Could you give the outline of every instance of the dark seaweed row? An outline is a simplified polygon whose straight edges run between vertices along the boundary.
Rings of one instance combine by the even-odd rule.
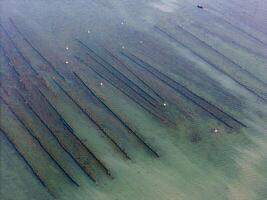
[[[167,119],[166,119],[160,115],[155,111],[149,107],[145,104],[143,105],[140,101],[135,98],[130,94],[126,91],[122,89],[122,88],[118,86],[107,78],[105,77],[90,65],[85,62],[84,60],[77,56],[74,56],[79,62],[80,63],[88,67],[101,78],[108,82],[109,83],[114,87],[120,91],[130,99],[132,100],[149,113],[156,118],[159,119],[164,122],[168,121],[169,122],[174,123]]]
[[[130,53],[126,54],[122,52],[122,54],[130,60],[135,63],[140,67],[144,69],[156,77],[167,85],[175,90],[187,99],[188,99],[195,104],[210,114],[219,121],[226,125],[227,127],[232,128],[234,127],[226,121],[223,119],[229,119],[244,127],[246,127],[246,125],[241,122],[233,117],[226,113],[222,110],[205,99],[194,93],[190,90],[184,86],[172,79],[155,68],[141,59]],[[217,116],[218,114],[222,116],[221,117]]]
[[[88,172],[87,171],[73,155],[72,153],[68,151],[64,144],[62,143],[58,137],[49,127],[41,118],[39,114],[33,109],[29,103],[24,99],[25,103],[29,106],[28,107],[35,115],[39,120],[48,130],[53,136],[58,143],[61,147],[73,160],[92,181],[96,182],[95,178]],[[91,151],[87,151],[90,153],[91,155]],[[22,98],[23,98],[21,94],[20,96]]]
[[[203,98],[194,93],[184,86],[179,83],[175,81],[158,70],[154,67],[150,65],[141,59],[132,54],[129,53],[129,55],[122,53],[122,55],[123,55],[135,63],[140,67],[141,67],[149,72],[155,76],[163,82],[177,91],[187,98],[190,98],[190,96],[195,96],[206,103],[213,106],[212,104]],[[210,112],[209,110],[204,107],[199,103],[196,101],[193,102],[205,110],[209,112]],[[232,119],[237,122],[240,123],[240,122],[233,118],[229,115],[227,113],[223,113],[225,114]],[[189,96],[187,96],[185,92],[184,94],[183,91],[184,90],[185,91],[189,94],[192,94]],[[222,112],[224,112],[221,110],[217,107],[215,108],[218,109]],[[231,126],[227,125],[228,126],[231,128],[232,128]],[[148,69],[145,68],[148,67]],[[241,125],[244,126],[244,124]],[[176,87],[179,86],[178,88]],[[217,118],[216,115],[215,117]],[[130,57],[131,56],[133,57]],[[172,83],[169,83],[170,82]]]
[[[30,163],[24,156],[23,154],[12,140],[4,130],[0,127],[0,132],[2,132],[2,133],[9,142],[14,149],[17,153],[22,159],[26,164],[34,176],[40,183],[48,192],[50,194],[54,197],[55,197],[53,193],[50,190],[45,182],[38,174],[38,173]]]
[[[96,63],[100,65],[115,77],[121,82],[123,83],[133,91],[150,104],[154,107],[156,107],[158,103],[156,99],[147,93],[141,88],[137,85],[131,80],[124,75],[107,61],[101,57],[93,50],[87,45],[80,40],[78,39],[76,39],[76,41],[90,52],[91,53],[87,53]],[[99,59],[100,61],[97,60]]]
[[[217,16],[215,17],[224,22],[233,28],[237,30],[241,33],[253,39],[259,43],[260,44],[266,47],[267,47],[267,43],[264,42],[250,33],[249,33],[243,29],[242,29],[239,27],[238,27],[227,20],[221,17]],[[264,33],[263,33],[263,34],[267,35]],[[216,12],[218,12],[217,10]]]
[[[76,105],[83,113],[84,114],[88,117],[90,118],[89,114],[86,111],[86,110],[81,107],[67,92],[58,82],[54,80],[55,84],[59,87],[61,91],[63,91],[64,94]],[[94,153],[90,151],[91,154],[94,158],[100,165],[104,170],[107,175],[111,177],[112,177],[112,176],[109,170],[102,162],[103,161],[101,161],[96,157]]]
[[[159,92],[157,92],[142,79],[129,67],[123,62],[115,55],[110,51],[108,49],[104,48],[104,49],[108,54],[109,55],[117,61],[123,66],[136,78],[144,85],[156,96],[161,100],[159,101],[164,101],[164,98],[157,93]]]
[[[83,143],[76,135],[73,130],[70,126],[64,119],[61,115],[57,110],[55,106],[48,100],[41,90],[39,90],[39,91],[46,100],[46,101],[53,109],[57,114],[62,122],[66,128],[67,129],[78,139],[85,148],[89,150]],[[127,159],[131,159],[125,151],[118,145],[100,125],[88,114],[89,115],[86,115],[99,129],[114,145],[120,150]]]
[[[223,54],[208,44],[204,41],[199,38],[192,33],[187,30],[186,30],[182,27],[178,25],[175,26],[179,27],[177,28],[183,31],[186,35],[190,35],[190,36],[198,41],[204,46],[213,51],[217,53],[216,54],[220,55],[221,57],[229,62],[240,69],[242,71],[255,80],[259,82],[265,86],[266,87],[267,87],[267,83],[263,81],[253,74],[247,70],[242,67],[242,66],[235,62],[231,59],[227,57]]]
[[[17,77],[21,76],[20,75],[18,71],[16,69],[7,55],[3,47],[0,45],[0,49],[2,50],[4,58],[6,59],[9,67],[10,67]]]
[[[74,132],[71,126],[68,124],[57,110],[55,106],[53,106],[51,102],[47,99],[45,95],[39,90],[42,95],[46,100],[46,101],[53,109],[57,114],[59,117],[61,121],[67,130],[77,139],[88,152],[91,152],[85,144],[78,138],[76,134],[74,134]],[[123,151],[122,150],[118,145],[117,143],[114,143],[125,155],[126,158],[130,159],[128,155]],[[100,125],[94,120],[89,116],[93,123],[95,123],[95,125],[99,128]],[[101,128],[103,127],[100,127],[102,132],[106,135],[107,134],[104,129]],[[112,138],[111,138],[107,135],[107,137],[113,141],[111,142],[114,142]]]
[[[212,67],[226,76],[233,81],[246,90],[250,93],[256,96],[264,102],[267,103],[267,99],[261,96],[253,90],[249,88],[245,85],[239,81],[237,80],[232,76],[221,69],[221,68],[214,64],[209,61],[202,56],[200,55],[195,51],[191,48],[185,45],[179,41],[171,35],[162,29],[157,26],[154,26],[155,30],[156,30],[168,37],[170,39],[174,41],[180,45],[187,49],[196,56],[207,63]]]
[[[15,73],[16,77],[18,77],[18,81],[20,81],[21,74],[17,71],[16,66],[10,59],[4,48],[0,45],[0,49],[3,51],[3,55],[7,61],[8,62],[8,66],[11,68],[14,73]],[[44,84],[41,80],[44,80],[40,77],[41,76],[37,77],[37,81],[39,77],[39,79],[41,79],[40,82],[44,87],[45,85],[45,88],[47,88],[46,84]]]
[[[105,108],[107,110],[123,125],[127,130],[137,138],[139,142],[140,142],[147,148],[156,156],[159,157],[158,153],[149,146],[141,137],[124,121],[113,111],[112,110],[112,109],[108,107],[104,101],[98,96],[97,95],[93,90],[89,88],[79,76],[77,73],[73,72],[75,76],[89,92],[97,101],[101,103]]]
[[[257,51],[247,47],[246,46],[239,43],[235,41],[230,37],[220,34],[214,32],[209,30],[209,29],[204,26],[203,26],[199,24],[194,24],[194,26],[202,30],[206,33],[213,36],[218,38],[229,43],[233,44],[238,47],[242,49],[259,57],[267,59],[265,58],[267,57],[263,54]]]
[[[48,126],[40,117],[32,108],[31,106],[32,113],[33,111],[37,117],[38,115],[39,121],[40,119],[42,123],[56,139],[57,141],[63,149],[75,162],[82,170],[83,171],[86,173],[89,178],[95,182],[96,182],[95,178],[93,178],[93,176],[87,173],[83,166],[80,165],[78,161],[74,158],[70,152],[68,152],[66,148],[61,143],[57,137],[53,132]],[[79,142],[83,145],[81,146],[86,147],[81,141],[80,139]],[[92,152],[87,148],[85,149],[91,154]],[[27,58],[23,57],[22,53],[19,53],[22,57],[26,59]],[[31,44],[31,47],[35,50],[33,46]],[[13,42],[13,45],[15,45],[15,42],[11,41]],[[23,60],[26,62],[29,60]],[[32,68],[32,66],[30,65],[28,66]],[[19,73],[16,74],[19,76]],[[62,120],[61,118],[61,121],[65,120],[64,119]],[[7,56],[8,60],[11,60],[8,58]],[[50,62],[47,60],[46,60],[46,61]],[[77,136],[76,139],[78,139]],[[17,50],[19,51],[18,48]],[[16,70],[15,67],[14,69]],[[41,54],[40,56],[42,56]],[[28,64],[30,64],[29,62]],[[65,124],[66,126],[66,123]]]
[[[16,45],[14,41],[2,24],[0,24],[0,26],[5,34],[11,42],[14,47],[14,48],[16,51],[21,57],[24,61],[30,68],[34,73],[36,75],[38,75],[38,73],[34,68],[30,62],[23,54],[19,49],[17,45]],[[4,54],[8,57],[6,53]]]
[[[48,126],[40,117],[30,105],[31,104],[27,104],[27,105],[29,108],[41,122],[48,130],[50,133],[56,140],[60,146],[72,159],[80,168],[93,182],[96,182],[96,179],[88,172],[87,171],[84,166],[82,166],[72,154],[73,153],[71,153],[65,148],[64,143],[63,145],[55,134]],[[20,97],[24,99],[24,102],[26,102],[23,96],[18,92],[17,92]],[[25,89],[26,87],[23,82],[21,82],[24,87]],[[83,143],[79,140],[81,143],[82,145]],[[89,151],[88,151],[89,153],[91,152]],[[83,146],[85,146],[84,144]],[[15,65],[14,66],[15,68]]]
[[[153,110],[154,113],[155,111],[156,106],[157,105],[153,104],[140,96],[140,95],[130,88],[125,84],[121,82],[118,78],[100,68],[95,66],[96,65],[90,65],[89,67],[93,70],[97,72],[103,76],[109,82],[115,85],[130,96],[141,104],[145,105],[148,109]]]
[[[55,73],[64,80],[65,79],[59,72],[56,68],[48,59],[43,56],[39,50],[35,47],[34,46],[24,35],[19,29],[13,20],[10,17],[10,22],[13,26],[17,32],[30,47],[42,58],[44,62],[48,64],[48,66],[50,66]]]
[[[71,176],[57,161],[51,154],[49,151],[42,143],[34,134],[27,126],[19,117],[16,113],[2,97],[0,95],[0,97],[4,103],[8,106],[9,109],[16,118],[22,125],[27,131],[36,142],[40,145],[42,149],[56,165],[64,174],[74,185],[79,186],[79,185]],[[25,100],[20,94],[19,96],[24,99],[22,100],[27,104],[25,105],[29,105],[25,102]],[[36,116],[36,114],[32,109],[32,108],[28,106],[29,107],[31,111],[33,111]],[[38,118],[40,117],[38,116],[37,116]]]

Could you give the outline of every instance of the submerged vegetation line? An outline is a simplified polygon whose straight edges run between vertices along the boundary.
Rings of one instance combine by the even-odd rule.
[[[211,46],[189,31],[178,25],[176,25],[178,29],[182,31],[187,35],[188,35],[200,42],[203,46],[205,46],[209,49],[213,51],[224,59],[226,60],[238,68],[249,76],[253,79],[257,81],[266,87],[267,87],[267,83],[262,80],[253,74],[237,63],[220,52],[216,49]]]
[[[144,85],[156,96],[160,99],[161,103],[165,100],[163,97],[158,94],[158,92],[157,92],[150,86],[141,78],[129,67],[123,62],[115,55],[110,51],[108,49],[104,48],[104,49],[108,54],[109,55],[114,59],[117,61],[123,66],[136,78]]]
[[[41,118],[37,113],[32,107],[21,94],[21,93],[17,91],[17,93],[23,100],[27,105],[30,110],[34,113],[37,118],[38,118],[42,125],[44,125],[48,131],[50,133],[67,155],[69,155],[72,159],[83,172],[94,182],[96,182],[96,180],[91,172],[88,172],[87,168],[85,167],[83,162],[81,162],[79,158],[78,160],[73,153],[68,151],[68,147],[60,139],[48,126]],[[22,82],[25,88],[26,87],[25,83]],[[87,152],[91,155],[90,151]]]
[[[223,41],[228,42],[226,43],[232,44],[243,50],[244,50],[261,58],[266,58],[266,56],[264,54],[245,46],[245,45],[242,44],[235,41],[230,37],[222,34],[221,33],[219,34],[215,32],[210,30],[206,27],[199,24],[194,24],[194,27],[196,27],[201,30],[205,32],[205,34],[208,34],[214,37],[218,38]]]
[[[4,58],[6,59],[9,67],[10,67],[17,77],[20,77],[20,74],[17,70],[12,63],[12,62],[8,56],[7,55],[3,47],[0,45],[0,50],[2,50]]]
[[[230,123],[223,119],[223,118],[227,119],[227,118],[231,120],[244,127],[246,127],[246,125],[241,122],[233,117],[226,113],[222,110],[205,99],[194,93],[190,90],[184,86],[177,82],[172,79],[158,70],[154,67],[142,60],[134,55],[130,53],[126,54],[122,52],[122,54],[130,60],[135,63],[140,67],[146,70],[163,82],[167,85],[172,88],[183,96],[187,99],[188,99],[195,104],[210,114],[219,121],[226,125],[227,127],[232,128],[234,127]],[[217,116],[216,113],[222,115],[221,117]],[[207,106],[211,108],[207,108],[204,106]]]
[[[30,68],[35,75],[38,75],[38,73],[34,67],[33,67],[31,63],[23,54],[19,49],[18,47],[12,38],[9,34],[7,30],[6,30],[2,24],[0,24],[0,26],[3,30],[5,34],[8,38],[16,51],[24,61]],[[8,54],[6,53],[5,54],[8,58]],[[9,60],[11,60],[10,57]],[[3,49],[5,52],[4,48]]]
[[[110,108],[108,106],[93,90],[89,88],[79,76],[77,73],[73,72],[75,76],[82,84],[94,97],[99,102],[119,121],[128,131],[129,132],[135,136],[138,140],[140,142],[154,154],[155,156],[159,157],[159,154],[148,145],[135,131],[124,121]]]
[[[243,29],[242,29],[239,27],[238,27],[227,20],[223,18],[218,16],[217,14],[216,16],[217,18],[230,26],[234,29],[238,30],[238,31],[244,35],[246,35],[246,36],[251,38],[252,39],[253,39],[259,43],[260,44],[266,47],[267,47],[267,43],[264,42],[250,33],[249,33]],[[220,13],[221,15],[221,13],[216,10],[216,12]],[[264,33],[263,33],[263,34],[267,35]],[[214,18],[214,13],[213,16]],[[209,13],[211,13],[210,11]]]
[[[46,190],[50,194],[54,197],[55,197],[53,193],[52,193],[48,187],[47,183],[45,183],[45,181],[38,175],[38,171],[35,169],[34,168],[23,154],[20,150],[19,146],[18,148],[16,144],[16,143],[12,141],[12,140],[4,130],[0,127],[0,131],[8,141],[17,153],[22,159],[28,167],[34,176],[39,182]]]
[[[20,123],[27,131],[35,141],[39,144],[41,148],[48,156],[56,165],[63,173],[74,185],[79,186],[79,185],[71,176],[58,162],[51,154],[49,151],[43,144],[40,140],[32,131],[19,117],[16,113],[4,99],[0,96],[0,97],[2,100],[8,107],[11,112]],[[29,105],[24,101],[26,101],[19,93],[20,99],[21,97],[31,111],[33,111],[35,115],[37,115],[36,114]],[[38,115],[37,117],[39,117]]]
[[[96,182],[96,180],[93,176],[92,172],[88,172],[88,171],[81,161],[74,156],[72,152],[69,152],[68,149],[67,145],[65,145],[63,141],[60,140],[60,139],[49,127],[41,118],[35,110],[28,104],[29,108],[35,115],[39,120],[46,128],[49,131],[60,146],[72,159],[89,178],[94,182]],[[87,151],[90,153],[91,155],[91,151]],[[22,95],[21,96],[23,99]],[[81,142],[80,139],[79,141]]]
[[[124,150],[117,144],[115,140],[111,138],[107,132],[106,132],[104,128],[102,128],[100,124],[98,124],[86,111],[86,114],[84,113],[90,120],[91,121],[95,124],[100,131],[116,146],[127,159],[131,159],[128,154],[127,154],[125,150]],[[90,151],[76,135],[73,130],[70,126],[64,119],[57,110],[55,106],[52,105],[52,104],[40,90],[39,90],[42,95],[46,100],[47,102],[53,109],[57,114],[64,125],[81,143],[87,150],[88,151]]]
[[[157,26],[154,26],[154,28],[158,31],[163,34],[170,39],[174,41],[178,44],[182,46],[188,50],[193,54],[210,65],[212,67],[226,76],[237,84],[241,87],[247,91],[260,99],[264,102],[267,103],[267,99],[261,96],[253,90],[239,81],[237,80],[232,76],[228,73],[223,70],[218,66],[212,63],[202,56],[195,51],[191,48],[185,45],[181,42],[179,41],[174,37],[162,29]]]
[[[61,77],[61,79],[65,80],[65,79],[59,72],[56,68],[48,59],[43,56],[39,50],[35,47],[34,46],[24,35],[19,29],[15,23],[11,18],[9,18],[10,22],[13,26],[17,32],[23,39],[34,51],[36,53],[42,58],[44,62],[50,66],[55,73],[60,77]]]
[[[65,89],[61,86],[60,85],[57,81],[54,80],[55,84],[59,87],[61,91],[63,91],[64,94],[76,105],[86,116],[90,117],[88,113],[69,95]],[[94,153],[90,151],[91,154],[94,158],[100,165],[104,170],[106,174],[112,178],[113,178],[113,177],[110,172],[108,168],[96,157]]]
[[[88,67],[101,78],[108,82],[110,84],[121,92],[128,97],[128,98],[132,100],[138,105],[153,116],[158,119],[162,121],[162,122],[166,122],[166,121],[170,122],[170,121],[161,116],[153,109],[145,104],[144,105],[140,102],[130,94],[126,91],[122,89],[122,88],[118,86],[107,78],[105,77],[91,66],[84,61],[84,60],[77,56],[74,56],[80,63]]]
[[[137,85],[131,80],[124,75],[117,69],[104,59],[101,57],[93,50],[81,41],[82,40],[77,39],[75,40],[79,42],[78,43],[87,49],[90,53],[87,53],[94,61],[100,65],[115,77],[121,82],[123,83],[136,93],[146,101],[154,107],[158,107],[157,106],[158,103],[156,99],[147,93],[141,88]],[[97,58],[103,62],[104,64],[97,60]]]

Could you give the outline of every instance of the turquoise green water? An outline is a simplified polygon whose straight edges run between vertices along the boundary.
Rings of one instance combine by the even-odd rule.
[[[87,1],[83,0],[71,1],[23,1],[14,0],[0,2],[1,20],[0,36],[1,96],[1,128],[0,197],[5,200],[52,199],[129,200],[133,199],[148,200],[154,199],[161,200],[267,200],[267,124],[267,56],[266,3],[261,1],[242,2],[236,1],[202,1],[203,9],[199,9],[194,1],[185,2],[172,0],[160,1]],[[147,71],[148,67],[137,64],[122,55],[131,53],[135,55],[167,76],[167,83],[163,76],[158,77]],[[81,83],[74,77],[72,72],[76,73],[91,90],[105,103],[106,107],[96,100]],[[78,43],[75,39],[80,40],[105,60],[104,62]],[[202,101],[199,96],[232,116],[230,119],[215,108]],[[114,66],[110,72],[103,69],[106,60]],[[190,94],[169,79],[170,78],[190,90]],[[118,57],[119,61],[110,56],[104,48],[108,49]],[[89,66],[82,65],[74,56],[82,58]],[[154,100],[158,102],[155,108],[151,105]],[[37,90],[43,91],[47,101]],[[15,23],[21,33],[15,28],[10,19]],[[27,41],[42,54],[36,52]],[[29,103],[25,104],[19,94]],[[42,185],[36,174],[46,185]],[[57,113],[65,120],[65,125]],[[70,179],[78,183],[78,188]],[[108,107],[117,117],[105,108]],[[127,79],[121,81],[123,74]],[[168,119],[164,123],[160,118]],[[65,173],[60,169],[58,164],[64,169]],[[67,129],[66,122],[72,130]]]

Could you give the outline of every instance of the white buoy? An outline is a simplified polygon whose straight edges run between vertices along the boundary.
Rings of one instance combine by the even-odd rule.
[[[214,133],[218,133],[218,129],[216,127],[214,130]]]
[[[89,30],[86,32],[89,34],[92,32]]]
[[[100,85],[103,86],[103,83],[101,81]]]
[[[66,61],[64,62],[67,64],[70,62]]]
[[[166,107],[167,105],[167,103],[163,103],[163,106]]]
[[[66,50],[69,50],[69,47],[67,45]]]
[[[125,49],[125,46],[122,46],[122,49]]]

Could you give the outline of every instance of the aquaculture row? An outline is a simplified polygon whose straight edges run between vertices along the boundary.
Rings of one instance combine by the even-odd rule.
[[[202,97],[201,97],[190,90],[178,82],[172,79],[154,67],[143,60],[134,55],[130,53],[122,53],[123,55],[136,64],[146,70],[150,73],[152,74],[167,85],[172,88],[178,92],[187,99],[191,101],[193,103],[200,107],[211,115],[218,120],[227,126],[227,127],[232,128],[241,126],[245,127],[245,124],[244,124],[238,120],[226,113],[225,112]]]
[[[251,79],[262,86],[262,88],[266,88],[267,84],[267,83],[243,67],[239,64],[227,57],[223,54],[190,32],[186,30],[182,27],[178,25],[174,25],[176,26],[175,28],[183,34],[200,44],[202,48],[205,48],[205,54],[202,53],[194,49],[189,46],[184,42],[181,40],[179,40],[173,35],[164,29],[158,26],[154,26],[155,30],[162,34],[169,39],[176,42],[179,45],[187,49],[194,54],[194,55],[202,60],[218,71],[226,76],[237,84],[244,89],[261,100],[266,103],[267,101],[266,97],[262,94],[258,92],[257,91],[257,85],[247,85],[242,79],[238,79],[225,68],[210,60],[206,55],[207,55],[211,54],[220,59],[223,59],[223,63],[226,64],[232,68],[236,68],[248,78],[246,79]],[[208,54],[206,53],[211,52]]]
[[[66,89],[65,77],[59,71],[33,44],[30,40],[26,38],[11,19],[9,26],[17,32],[11,34],[8,29],[1,25],[1,35],[3,39],[1,46],[1,60],[5,60],[5,67],[8,67],[4,74],[6,79],[10,81],[11,85],[3,84],[1,87],[3,91],[1,94],[1,99],[15,117],[15,120],[19,122],[25,131],[48,156],[51,160],[66,177],[70,182],[79,187],[79,183],[75,178],[74,171],[69,172],[70,168],[64,163],[56,152],[58,149],[53,148],[46,137],[53,138],[59,146],[93,182],[97,182],[100,178],[101,174],[105,174],[109,177],[114,178],[110,171],[106,166],[80,138],[76,134],[72,127],[64,118],[51,99],[57,97],[50,97],[54,94],[50,88],[51,86],[42,75],[42,71],[39,72],[40,66],[32,63],[30,57],[27,57],[17,45],[18,41],[28,45],[37,56],[41,60],[50,68],[55,75],[53,79],[54,84],[59,88],[60,93],[64,94],[110,141],[126,159],[131,159],[126,150],[113,138],[111,133],[103,127],[103,124],[98,122],[97,117],[81,106],[78,100],[71,95]],[[77,73],[73,72],[74,79],[81,87],[86,88],[87,92],[91,96],[125,128],[128,134],[132,135],[141,145],[155,156],[159,158],[159,155],[145,140],[136,130],[110,108],[81,78]],[[14,137],[10,140],[9,130],[5,127],[1,131],[16,149],[41,183],[45,187],[52,193],[54,188],[50,185],[44,175],[40,174],[42,166],[34,165],[30,164],[36,162],[33,158],[26,156],[20,141]],[[132,93],[142,99],[142,103],[146,102],[148,108],[150,108],[159,102],[145,92],[138,86],[114,68],[104,68],[110,71],[113,70],[118,74],[112,75],[129,87]],[[33,123],[41,126],[45,134],[43,135],[34,127]],[[31,119],[27,118],[22,113],[21,107],[24,107],[28,117],[31,116]]]
[[[108,176],[112,177],[110,172],[101,160],[97,158],[93,152],[76,135],[71,127],[44,94],[39,88],[48,89],[47,85],[45,85],[40,76],[30,62],[28,58],[26,58],[18,48],[16,44],[5,28],[1,24],[1,36],[3,36],[3,42],[1,46],[1,60],[5,60],[5,64],[12,69],[11,74],[6,74],[6,80],[11,77],[12,81],[11,85],[2,84],[1,100],[8,108],[8,109],[25,130],[34,140],[56,165],[60,171],[64,174],[69,181],[79,187],[79,183],[69,174],[74,174],[74,172],[68,172],[63,165],[57,160],[61,160],[61,158],[55,156],[59,150],[50,146],[49,141],[45,139],[38,130],[33,131],[33,123],[29,122],[39,123],[44,131],[46,136],[50,135],[64,151],[91,180],[96,182],[101,174],[105,174]],[[15,137],[11,138],[8,130],[2,130],[2,131],[6,137],[18,151],[40,181],[49,191],[53,190],[47,182],[46,178],[36,172],[41,171],[42,166],[34,165],[35,166],[30,165],[37,162],[30,157],[26,156],[20,141]],[[20,107],[25,105],[28,113],[31,113],[33,119],[29,120],[20,116],[22,114],[17,108],[18,103]],[[38,50],[38,54],[43,61],[51,64]],[[33,51],[37,50],[32,44]],[[28,73],[30,69],[32,73]]]

